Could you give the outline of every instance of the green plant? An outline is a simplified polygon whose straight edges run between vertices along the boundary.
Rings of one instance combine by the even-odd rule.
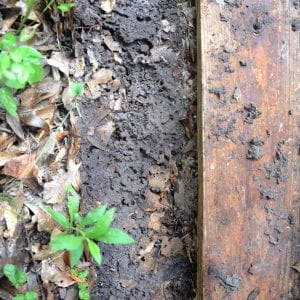
[[[69,215],[69,219],[64,215],[49,208],[44,209],[49,213],[56,223],[63,227],[65,231],[53,237],[50,242],[51,249],[52,253],[61,250],[69,250],[71,267],[75,266],[80,259],[84,251],[84,247],[86,246],[94,260],[100,265],[102,261],[102,256],[100,248],[95,242],[102,242],[108,244],[129,244],[134,243],[134,239],[126,233],[117,228],[111,227],[115,213],[115,208],[107,209],[107,205],[102,205],[88,212],[86,216],[82,217],[78,214],[80,202],[80,198],[70,183],[67,188],[67,204]]]
[[[21,45],[20,43],[31,38],[24,33],[17,38],[13,33],[6,33],[0,42],[0,103],[10,115],[15,116],[17,115],[17,103],[14,99],[12,89],[23,89],[26,85],[35,83],[41,80],[43,76],[42,60],[43,56],[40,52],[33,48],[25,45]]]
[[[82,281],[83,282],[78,283],[79,297],[80,300],[90,300],[89,283],[88,285],[87,279],[88,275],[88,271],[84,270],[83,271],[79,271],[78,268],[74,267],[71,271],[71,274],[74,275]]]
[[[67,13],[72,9],[70,8],[76,7],[76,3],[70,2],[72,3],[62,3],[57,6],[58,9],[63,13]]]
[[[5,264],[3,268],[3,272],[13,286],[17,289],[19,289],[21,285],[25,284],[27,282],[27,278],[26,273],[23,272],[18,269],[16,265],[10,264]],[[13,296],[13,300],[36,300],[38,297],[38,293],[34,291],[29,291],[23,294],[17,294],[14,298]]]

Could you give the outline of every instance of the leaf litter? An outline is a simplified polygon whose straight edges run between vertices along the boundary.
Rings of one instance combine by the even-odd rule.
[[[80,189],[79,163],[76,157],[80,146],[80,140],[76,128],[76,118],[81,115],[72,96],[71,83],[87,74],[87,66],[84,58],[73,53],[61,51],[61,44],[56,42],[63,40],[64,35],[71,35],[71,48],[76,49],[72,14],[62,17],[55,6],[50,10],[38,17],[34,12],[29,19],[40,26],[41,31],[37,30],[34,42],[38,50],[42,51],[45,56],[45,76],[42,81],[27,88],[16,96],[19,104],[19,118],[14,118],[0,114],[0,180],[3,185],[0,210],[0,233],[3,237],[4,247],[0,247],[0,271],[5,262],[17,263],[26,270],[32,269],[38,276],[34,275],[37,289],[46,291],[48,299],[54,299],[57,291],[62,298],[67,298],[68,293],[78,296],[72,288],[77,281],[71,275],[67,261],[62,252],[50,255],[49,243],[50,235],[58,234],[59,230],[49,216],[42,208],[44,204],[49,204],[63,213],[65,208],[66,185],[71,182],[76,189]],[[170,227],[170,210],[173,204],[167,199],[174,182],[174,173],[170,170],[162,168],[158,165],[150,168],[148,181],[149,189],[145,194],[146,202],[145,210],[150,213],[148,228],[150,232],[150,238],[145,238],[144,247],[138,254],[138,258],[141,262],[139,268],[141,272],[154,271],[157,267],[154,254],[158,252],[166,258],[185,254],[183,238],[173,237],[174,232]],[[114,77],[114,71],[106,67],[100,67],[94,52],[87,48],[88,58],[94,69],[83,80],[87,83],[86,95],[91,99],[99,98],[104,87],[120,91],[120,98],[111,100],[110,109],[116,111],[122,111],[122,105],[126,99],[126,94],[119,79]],[[93,147],[105,150],[113,135],[118,129],[114,121],[109,117],[109,113],[101,109],[97,115],[102,121],[102,125],[90,130],[88,140]],[[174,54],[167,46],[155,46],[150,52],[150,57],[141,57],[146,63],[165,62]],[[102,38],[105,45],[113,54],[114,61],[118,64],[122,64],[122,47],[107,31]],[[18,8],[12,17],[3,19],[2,32],[14,29],[22,13]],[[115,0],[100,0],[100,7],[103,13],[111,14],[115,7]],[[167,20],[162,20],[162,30],[166,33],[175,31],[175,27]],[[130,278],[124,277],[119,281],[124,288],[135,285]],[[84,267],[93,273],[93,266],[87,261]],[[10,252],[4,249],[11,242]],[[15,201],[19,201],[19,209],[14,206]],[[39,237],[38,232],[43,233],[45,237]],[[0,287],[3,280],[0,276]],[[21,250],[16,244],[22,245]],[[24,251],[25,247],[31,251]],[[69,116],[66,120],[66,111]]]

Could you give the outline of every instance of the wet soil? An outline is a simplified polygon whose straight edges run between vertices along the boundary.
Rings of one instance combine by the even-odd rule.
[[[101,13],[99,1],[79,0],[75,15],[78,28],[75,35],[77,56],[84,55],[91,73],[96,69],[106,68],[112,71],[112,80],[102,85],[100,91],[82,100],[80,109],[82,117],[78,124],[78,129],[81,136],[82,192],[85,210],[101,202],[117,208],[117,216],[114,225],[127,231],[136,239],[135,246],[101,246],[105,261],[97,270],[97,278],[92,291],[92,299],[193,299],[195,295],[195,250],[193,238],[197,203],[197,174],[195,124],[195,71],[194,8],[190,1],[148,0],[124,0],[116,1],[116,5],[111,15]]]

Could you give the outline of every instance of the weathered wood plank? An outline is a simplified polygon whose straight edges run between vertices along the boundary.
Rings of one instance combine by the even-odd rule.
[[[300,258],[299,214],[300,194],[299,130],[300,122],[300,6],[299,1],[279,0],[198,0],[198,53],[199,137],[199,155],[200,175],[199,228],[199,260],[198,269],[199,299],[299,299],[299,273],[291,268]]]

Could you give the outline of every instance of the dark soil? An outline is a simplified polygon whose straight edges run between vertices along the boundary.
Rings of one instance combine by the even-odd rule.
[[[195,295],[195,251],[193,239],[197,202],[197,173],[195,131],[195,63],[194,59],[195,47],[193,20],[194,9],[189,1],[167,0],[118,0],[111,16],[100,12],[99,1],[80,0],[74,16],[79,27],[76,33],[76,55],[84,55],[92,73],[93,63],[91,57],[94,56],[99,68],[106,68],[112,71],[113,80],[102,86],[99,94],[83,100],[80,109],[83,116],[78,125],[82,141],[81,145],[82,177],[82,194],[84,201],[84,210],[96,206],[97,202],[107,203],[117,208],[117,215],[114,225],[127,231],[135,238],[136,244],[132,246],[101,246],[105,262],[97,269],[98,277],[92,291],[92,299],[193,299]],[[103,40],[109,35],[119,46],[119,60]],[[112,131],[104,131],[109,127]]]

